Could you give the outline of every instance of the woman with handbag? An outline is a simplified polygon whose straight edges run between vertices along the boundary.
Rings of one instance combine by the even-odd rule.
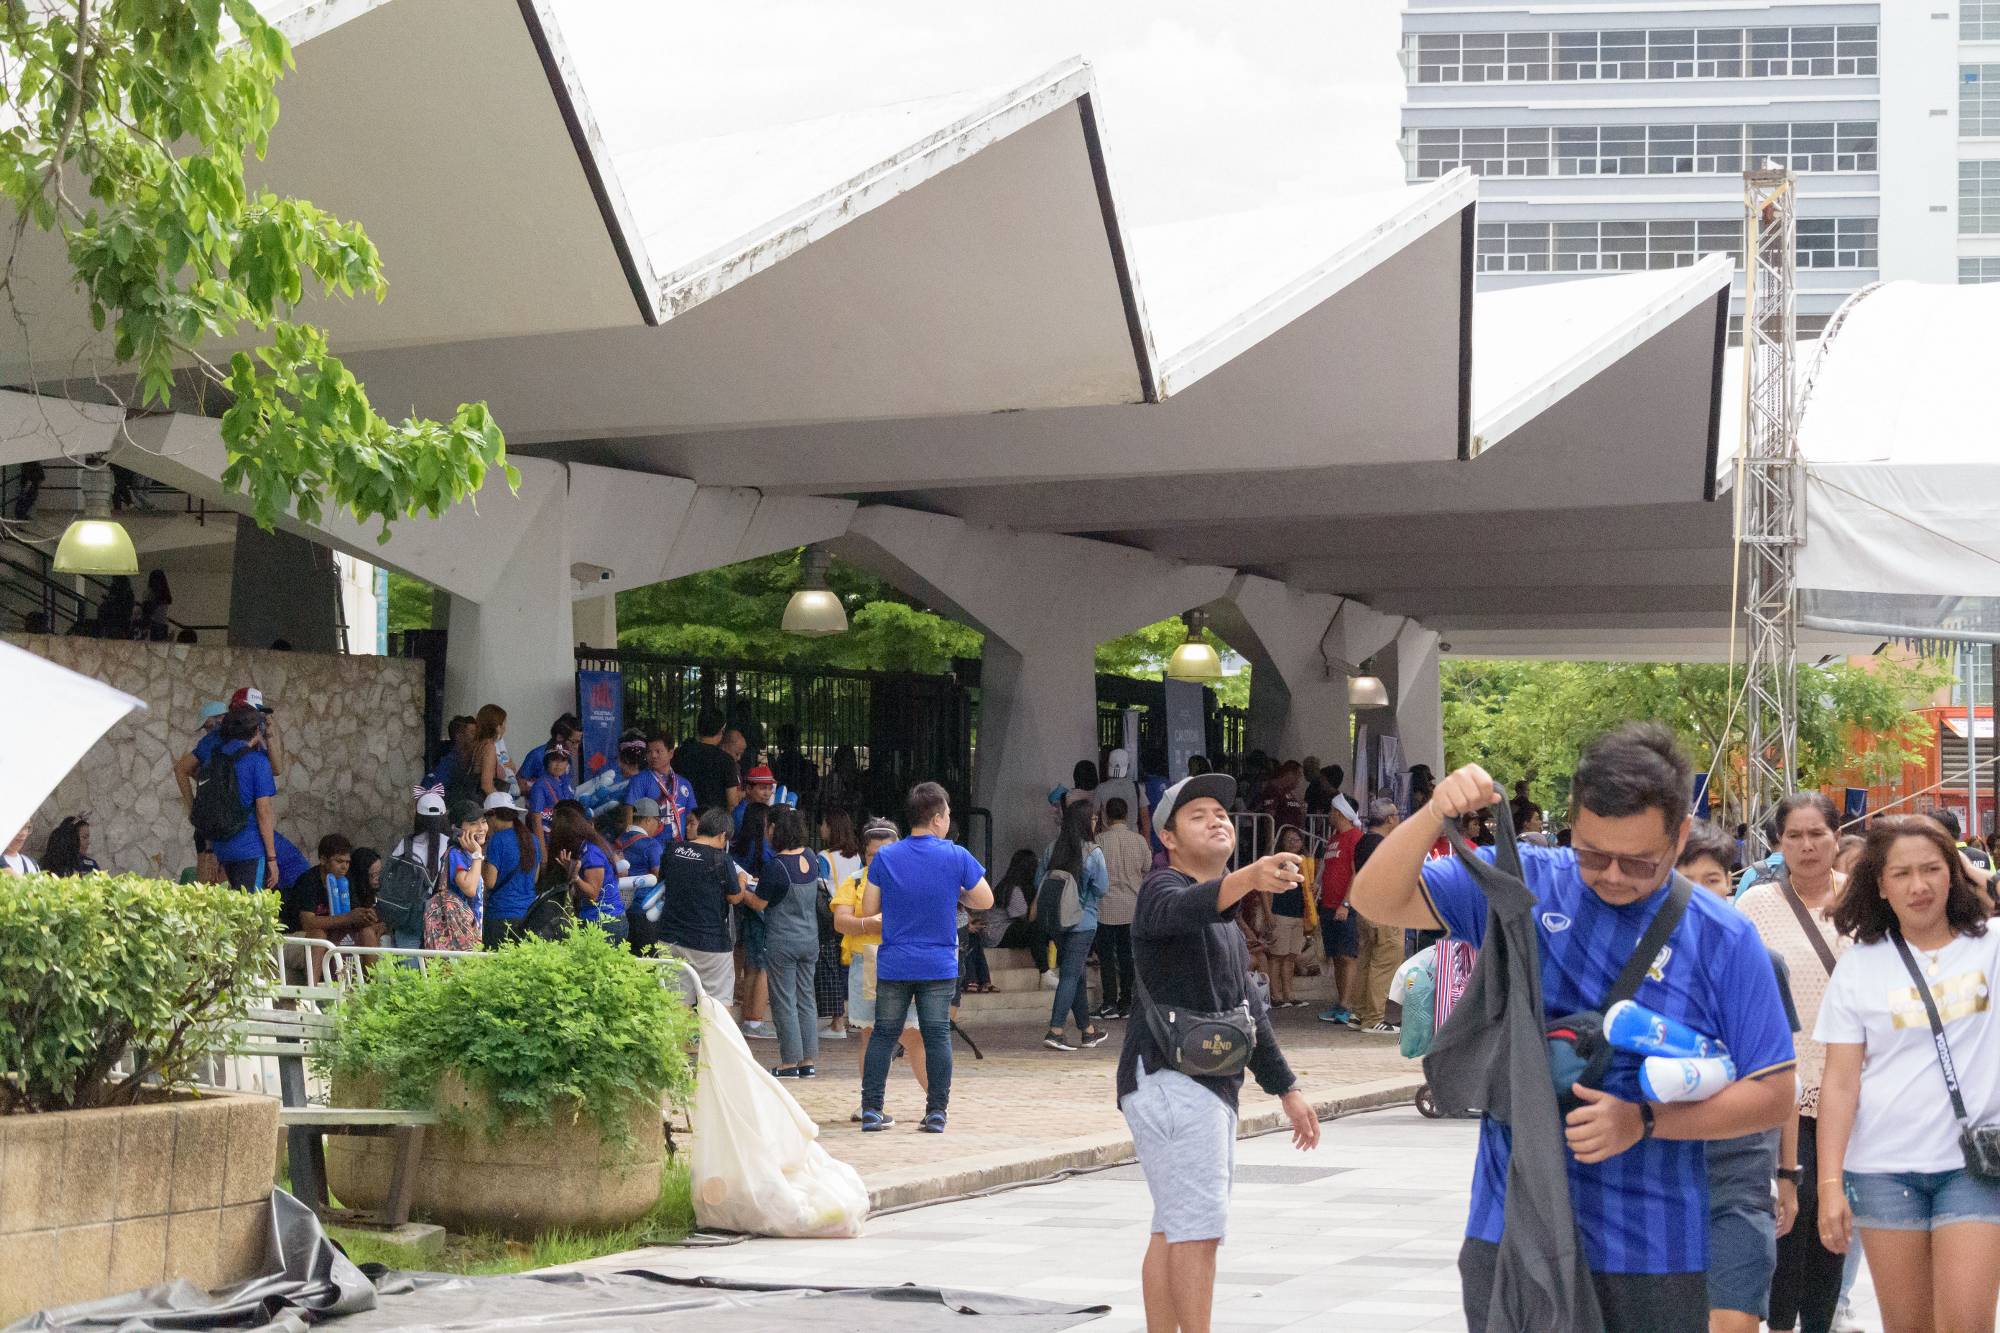
[[[1857,944],[1839,961],[1814,1032],[1828,1052],[1820,1108],[1820,1231],[1828,1249],[1845,1253],[1858,1226],[1888,1333],[1992,1333],[2000,1294],[2000,1020],[1994,1013],[1992,987],[2000,977],[2000,931],[1991,930],[1982,903],[1950,839],[1927,819],[1877,819],[1834,920]]]
[[[1832,802],[1819,791],[1798,791],[1783,798],[1771,819],[1782,864],[1737,900],[1767,947],[1785,961],[1801,1029],[1797,1041],[1797,1219],[1778,1242],[1777,1265],[1771,1280],[1768,1318],[1772,1329],[1828,1333],[1836,1317],[1843,1267],[1842,1257],[1821,1242],[1817,1210],[1821,1201],[1817,1149],[1825,1050],[1812,1036],[1831,974],[1850,945],[1833,923],[1832,912],[1846,881],[1833,867],[1838,850],[1838,817]]]

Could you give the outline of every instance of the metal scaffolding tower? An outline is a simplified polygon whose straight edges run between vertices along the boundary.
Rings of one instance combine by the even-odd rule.
[[[1795,782],[1797,741],[1795,561],[1804,533],[1796,431],[1795,335],[1796,181],[1789,170],[1769,168],[1746,173],[1745,422],[1739,478],[1738,535],[1743,570],[1741,615],[1747,650],[1743,705],[1746,717],[1746,856],[1766,855],[1765,825],[1774,808]]]

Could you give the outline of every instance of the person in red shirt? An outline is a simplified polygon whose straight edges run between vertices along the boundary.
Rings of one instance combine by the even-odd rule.
[[[1290,760],[1281,765],[1270,781],[1256,808],[1261,812],[1273,816],[1275,827],[1281,829],[1289,825],[1305,830],[1307,813],[1304,801],[1305,780],[1303,767],[1297,760]]]
[[[1326,845],[1319,882],[1320,926],[1325,955],[1333,969],[1338,994],[1335,1003],[1318,1015],[1322,1022],[1349,1024],[1354,1018],[1347,1002],[1352,997],[1353,973],[1358,950],[1358,931],[1347,901],[1355,870],[1355,850],[1364,835],[1355,809],[1344,795],[1336,794],[1331,802],[1331,822],[1336,834]]]

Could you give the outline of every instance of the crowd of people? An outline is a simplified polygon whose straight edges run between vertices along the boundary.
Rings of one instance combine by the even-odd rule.
[[[1048,841],[1015,851],[997,880],[959,843],[948,793],[928,781],[909,790],[900,824],[824,796],[857,789],[852,762],[823,771],[788,737],[768,753],[711,709],[684,740],[656,728],[626,731],[611,762],[588,774],[579,719],[566,713],[516,762],[500,706],[453,721],[441,758],[416,785],[413,828],[384,853],[328,830],[309,860],[277,830],[273,803],[287,763],[277,709],[249,686],[210,706],[174,772],[192,824],[199,877],[277,895],[287,932],[347,944],[470,951],[590,924],[641,952],[680,958],[753,1040],[775,1042],[777,1078],[816,1079],[822,1042],[864,1043],[856,1122],[868,1134],[894,1128],[885,1086],[899,1058],[926,1096],[921,1131],[944,1133],[951,1103],[953,1015],[963,996],[993,989],[987,949],[1024,948],[1052,994],[1044,1047],[1062,1053],[1104,1044],[1125,1020],[1116,1086],[1156,1207],[1144,1289],[1169,1326],[1201,1327],[1227,1214],[1237,1091],[1246,1073],[1282,1101],[1301,1149],[1317,1143],[1318,1126],[1277,1043],[1273,1012],[1303,1006],[1303,978],[1333,983],[1321,1020],[1388,1035],[1415,963],[1434,958],[1434,1022],[1488,1043],[1504,1048],[1509,1008],[1466,979],[1493,929],[1533,932],[1543,1012],[1535,1047],[1626,999],[1711,1041],[1730,1069],[1714,1095],[1684,1100],[1656,1094],[1636,1054],[1612,1050],[1557,1077],[1561,1120],[1544,1126],[1484,1118],[1461,1270],[1468,1322],[1478,1330],[1524,1248],[1501,1243],[1520,1221],[1510,1200],[1509,1157],[1544,1152],[1567,1171],[1579,1253],[1607,1327],[1623,1330],[1838,1330],[1859,1240],[1891,1329],[1991,1329],[2000,1289],[2000,1043],[1990,992],[2000,973],[2000,889],[1990,848],[1964,840],[1950,812],[1880,816],[1851,829],[1818,791],[1788,796],[1770,822],[1771,856],[1746,864],[1743,835],[1693,817],[1691,766],[1661,727],[1635,723],[1601,736],[1581,755],[1560,829],[1518,783],[1510,801],[1476,765],[1353,803],[1340,767],[1252,757],[1240,779],[1193,759],[1179,782],[1117,750],[1052,791]],[[50,828],[38,868],[66,874],[93,870],[87,816]],[[1534,910],[1508,925],[1490,894],[1499,847],[1511,842]],[[0,871],[36,870],[25,829],[7,845]]]

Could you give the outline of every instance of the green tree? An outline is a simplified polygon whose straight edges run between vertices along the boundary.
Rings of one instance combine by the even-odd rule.
[[[263,155],[279,111],[276,82],[293,63],[289,44],[249,0],[7,0],[0,14],[0,54],[9,124],[0,133],[0,189],[16,212],[1,285],[19,328],[30,328],[29,294],[17,285],[24,238],[31,227],[58,237],[94,328],[111,330],[113,354],[131,381],[102,379],[101,388],[133,408],[169,408],[176,396],[176,372],[191,375],[199,399],[224,403],[220,427],[228,458],[222,482],[247,495],[256,520],[268,526],[289,507],[311,523],[328,504],[382,524],[420,511],[434,515],[477,491],[490,467],[517,484],[499,428],[483,403],[462,405],[448,423],[412,418],[392,424],[377,414],[320,329],[292,315],[309,288],[327,296],[382,298],[387,289],[378,254],[359,225],[245,182],[246,154]],[[204,342],[249,336],[251,344],[218,363],[202,352]]]
[[[621,646],[676,656],[734,659],[754,662],[938,673],[949,671],[953,659],[978,656],[984,637],[974,629],[934,613],[852,565],[836,561],[829,570],[829,585],[849,611],[849,632],[823,638],[803,638],[781,630],[784,607],[799,581],[801,552],[796,549],[617,594]]]
[[[391,570],[388,574],[388,628],[391,632],[432,627],[433,591],[430,585],[416,578]]]
[[[1588,739],[1623,720],[1657,720],[1673,729],[1700,770],[1714,769],[1716,794],[1727,803],[1740,785],[1746,725],[1739,702],[1744,673],[1718,664],[1633,663],[1449,660],[1442,671],[1445,746],[1448,763],[1478,762],[1506,785],[1527,776],[1535,800],[1552,809],[1566,807],[1576,757]],[[1935,666],[1884,658],[1863,666],[1841,663],[1799,668],[1799,771],[1801,786],[1827,786],[1851,771],[1866,781],[1884,780],[1921,755],[1925,739],[1922,717],[1914,711],[1945,678]]]

